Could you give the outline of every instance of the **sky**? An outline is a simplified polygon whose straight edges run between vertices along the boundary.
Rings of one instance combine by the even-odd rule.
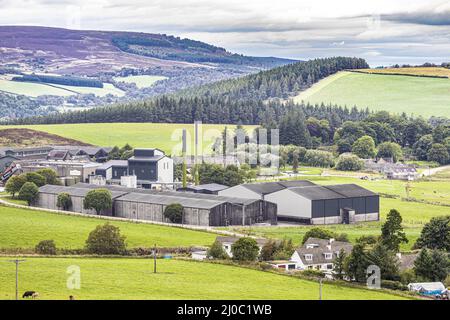
[[[426,62],[439,63],[450,60],[450,0],[239,0],[69,0],[0,0],[0,25],[35,25],[76,29],[133,31],[170,34],[202,41],[225,48],[229,51],[253,56],[273,56],[305,60],[311,58],[344,55],[365,58],[371,66],[398,64],[420,64]]]

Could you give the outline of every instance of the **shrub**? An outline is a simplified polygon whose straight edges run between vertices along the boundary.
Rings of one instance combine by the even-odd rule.
[[[207,251],[207,256],[208,258],[219,259],[223,260],[229,258],[222,245],[222,243],[217,240],[212,244],[212,245]]]
[[[400,290],[404,291],[408,290],[407,285],[405,285],[401,282],[400,281],[382,280],[381,283],[381,287],[384,288],[394,290]]]
[[[19,192],[19,199],[22,200],[26,201],[29,206],[36,200],[39,192],[39,190],[35,183],[31,182],[26,182],[21,188]]]
[[[303,276],[315,278],[325,278],[325,273],[322,271],[314,269],[307,269],[302,271],[301,272],[301,273]]]
[[[376,154],[375,143],[372,137],[367,135],[361,137],[357,140],[354,143],[352,147],[352,152],[359,157],[365,159],[374,158]]]
[[[95,254],[103,255],[124,254],[126,251],[125,236],[120,235],[120,229],[117,227],[106,223],[106,224],[97,226],[89,235],[86,241],[86,249],[88,253]]]
[[[57,206],[63,210],[67,211],[72,205],[72,203],[70,195],[67,193],[60,193],[57,198]]]
[[[410,269],[400,272],[400,277],[402,284],[407,285],[410,283],[412,283],[417,282],[417,278],[414,272],[414,270]]]
[[[5,186],[5,191],[11,194],[13,198],[15,197],[16,193],[18,193],[22,187],[27,181],[25,177],[26,176],[20,175],[16,176],[12,176],[7,182]]]
[[[38,243],[35,248],[35,252],[39,254],[51,255],[55,255],[56,253],[56,246],[54,240],[43,240]]]
[[[330,152],[318,150],[307,150],[304,161],[307,165],[315,167],[323,167],[325,168],[334,166],[334,158],[332,153]]]
[[[329,230],[316,227],[309,229],[303,236],[302,244],[304,244],[309,238],[330,239],[334,239],[340,241],[348,242],[348,238],[346,234],[338,234]]]
[[[96,211],[97,215],[101,215],[100,214],[102,210],[107,210],[112,208],[112,196],[110,191],[106,189],[95,189],[88,192],[84,200],[84,208],[87,209],[92,209]]]
[[[340,155],[337,162],[336,167],[337,170],[348,171],[358,171],[364,168],[364,163],[358,156],[350,154],[343,154],[341,155]]]
[[[44,177],[45,179],[45,184],[54,185],[59,185],[61,184],[58,178],[56,171],[52,169],[48,168],[37,170],[36,173]]]
[[[175,223],[182,223],[183,216],[183,212],[184,210],[182,205],[178,203],[174,203],[167,206],[164,211],[164,215],[170,222]]]
[[[236,241],[232,246],[231,251],[233,256],[233,260],[242,261],[255,261],[258,256],[259,248],[255,239],[247,237],[243,237]]]
[[[23,174],[27,182],[31,182],[35,184],[38,187],[40,187],[46,184],[46,180],[45,177],[35,172],[29,172],[24,174]]]

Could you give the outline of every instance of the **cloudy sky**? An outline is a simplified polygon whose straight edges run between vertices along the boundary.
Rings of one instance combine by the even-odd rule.
[[[171,34],[203,41],[223,47],[230,51],[254,56],[275,56],[299,59],[340,55],[356,56],[366,58],[372,66],[400,63],[417,63],[450,61],[450,0],[270,0],[81,0],[0,0],[0,25],[34,25],[62,27],[76,29],[121,30]]]

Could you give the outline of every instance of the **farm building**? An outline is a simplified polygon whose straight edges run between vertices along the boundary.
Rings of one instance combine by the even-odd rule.
[[[262,199],[277,204],[278,219],[313,224],[327,224],[350,223],[365,221],[374,221],[379,220],[379,196],[371,191],[353,184],[325,186],[320,186],[308,181],[299,180],[297,181],[271,182],[267,183],[246,184],[233,187],[219,192],[219,195],[230,196],[236,196],[257,199]]]
[[[178,188],[177,191],[184,192],[202,193],[207,194],[218,194],[218,192],[226,189],[230,187],[223,185],[215,183],[212,183],[208,184],[187,186],[186,188]]]
[[[80,183],[70,188],[59,186],[45,186],[41,188],[37,206],[52,209],[57,209],[56,204],[57,195],[68,190],[76,197],[82,198],[92,189],[105,188],[111,191],[113,195],[113,209],[110,213],[114,216],[140,220],[167,222],[163,216],[164,211],[168,204],[179,203],[184,207],[183,224],[210,226],[246,225],[258,223],[264,223],[277,224],[277,206],[272,203],[256,199],[248,199],[219,196],[215,195],[168,191],[160,191],[144,189],[130,188],[109,185],[101,186]],[[82,212],[77,206],[71,211]]]
[[[96,214],[95,210],[90,210],[84,209],[84,199],[86,195],[90,190],[90,189],[85,188],[67,187],[50,185],[46,185],[39,188],[39,192],[37,202],[36,200],[35,206],[48,209],[59,210],[57,203],[57,198],[60,193],[68,193],[71,199],[72,205],[69,211],[81,213],[92,214]],[[113,201],[126,193],[119,191],[111,191]],[[102,212],[101,215],[114,216],[114,207],[113,209]]]

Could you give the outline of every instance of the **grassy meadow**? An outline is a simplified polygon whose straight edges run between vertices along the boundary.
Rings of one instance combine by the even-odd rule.
[[[187,150],[188,154],[193,154],[194,134],[194,124],[188,124],[150,123],[89,123],[87,124],[69,124],[47,125],[7,126],[0,126],[0,135],[1,129],[12,128],[27,128],[58,135],[63,137],[77,140],[95,145],[104,146],[112,146],[116,145],[121,146],[128,143],[134,147],[150,147],[159,148],[170,154],[175,146],[178,153],[181,153],[181,139],[182,129],[187,129],[189,134],[191,143]],[[202,128],[203,136],[203,150],[209,151],[216,138],[220,136],[226,125],[203,124]],[[245,126],[247,131],[251,131],[257,126]],[[228,125],[228,128],[234,129],[236,125]]]
[[[450,117],[450,79],[429,78],[421,77],[414,77],[398,75],[386,75],[349,72],[344,71],[333,75],[320,81],[307,90],[295,97],[294,101],[298,102],[303,101],[315,104],[324,102],[326,104],[330,103],[350,107],[356,106],[360,108],[368,108],[374,111],[385,110],[390,112],[399,114],[404,112],[410,115],[429,117],[432,116],[443,116]]]
[[[136,84],[136,85],[139,89],[151,87],[158,81],[167,79],[168,78],[163,76],[141,75],[135,75],[137,76],[118,77],[114,77],[114,80],[119,82],[132,83]]]
[[[79,249],[83,248],[88,235],[97,225],[104,224],[107,220],[58,214],[39,211],[0,206],[0,248],[20,248],[31,249],[42,240],[54,240],[57,248],[72,249]],[[108,221],[114,225],[120,227],[121,233],[126,236],[127,248],[146,247],[151,247],[155,244],[159,247],[175,247],[208,246],[214,241],[217,235],[212,233],[165,226],[116,221]]]
[[[418,76],[441,77],[450,77],[450,69],[442,67],[407,67],[403,68],[395,68],[373,69],[361,69],[357,71],[365,72],[371,74],[398,74],[414,76]]]
[[[40,299],[56,299],[67,300],[71,294],[78,300],[97,299],[161,299],[165,300],[192,299],[218,299],[222,300],[239,299],[318,299],[318,283],[281,275],[233,266],[171,259],[162,259],[157,262],[158,274],[153,274],[153,261],[149,259],[118,258],[114,259],[92,258],[28,258],[20,265],[20,293],[30,289],[40,293]],[[358,299],[381,300],[405,299],[387,292],[339,286],[334,284],[323,284],[323,299],[332,300],[353,300]],[[14,264],[5,262],[9,258],[0,258],[0,300],[14,299],[15,281]],[[68,290],[67,286],[68,274],[66,269],[70,266],[78,266],[80,270],[80,289]]]

